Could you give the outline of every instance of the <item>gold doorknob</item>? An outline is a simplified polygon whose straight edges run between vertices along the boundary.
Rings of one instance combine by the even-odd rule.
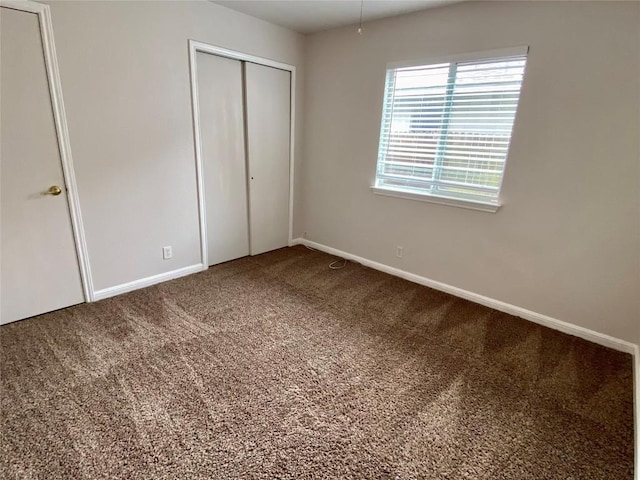
[[[55,186],[51,186],[47,191],[42,192],[42,195],[51,195],[56,196],[61,194],[62,190],[59,186],[53,185]]]

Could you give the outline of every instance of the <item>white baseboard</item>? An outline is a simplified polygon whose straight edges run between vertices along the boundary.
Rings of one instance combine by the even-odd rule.
[[[93,292],[94,301],[100,300],[143,288],[170,280],[178,278],[205,270],[207,268],[201,264],[196,264],[171,271],[155,275],[130,282],[99,290]]]
[[[293,245],[302,244],[329,254],[348,259],[374,269],[474,302],[533,322],[622,352],[634,354],[638,348],[635,344],[601,333],[513,305],[415,274],[324,245],[302,238],[297,238],[292,243]]]

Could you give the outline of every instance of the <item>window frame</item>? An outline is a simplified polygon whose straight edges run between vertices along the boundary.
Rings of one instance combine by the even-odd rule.
[[[382,137],[383,129],[383,120],[385,113],[385,107],[387,103],[387,77],[390,71],[401,68],[433,65],[443,63],[470,62],[512,56],[528,56],[529,46],[520,46],[443,56],[422,57],[412,60],[391,62],[386,64],[384,79],[384,92],[382,96],[382,103],[380,113],[380,128],[378,138],[378,147],[374,175],[374,182],[370,189],[375,194],[439,204],[493,213],[497,212],[503,204],[501,194],[510,148],[508,148],[497,197],[493,199],[484,200],[480,199],[451,196],[418,190],[414,191],[407,189],[378,185],[378,174],[380,149],[383,142],[389,140]],[[519,100],[509,141],[509,147],[511,143],[520,106]],[[521,98],[528,61],[527,57],[519,94],[519,98]]]

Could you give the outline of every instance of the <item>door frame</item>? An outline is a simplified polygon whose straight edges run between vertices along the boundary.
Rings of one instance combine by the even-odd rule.
[[[60,159],[66,188],[67,203],[70,215],[74,241],[85,302],[93,301],[93,286],[87,248],[71,151],[69,134],[63,100],[61,84],[54,40],[50,9],[49,5],[27,0],[0,0],[0,7],[37,14],[44,56],[46,73],[48,82]]]
[[[205,204],[202,149],[201,138],[196,55],[199,52],[211,54],[227,58],[271,67],[290,72],[291,76],[290,97],[290,128],[289,163],[289,217],[288,246],[293,245],[293,217],[295,146],[296,70],[295,66],[256,56],[190,39],[188,43],[189,53],[189,67],[192,107],[192,113],[194,134],[199,215],[200,227],[201,259],[204,269],[208,268],[208,264]]]

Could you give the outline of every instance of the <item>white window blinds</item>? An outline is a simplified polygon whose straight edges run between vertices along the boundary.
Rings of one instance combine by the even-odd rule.
[[[376,180],[376,187],[404,192],[475,201],[480,203],[497,204],[501,185],[526,62],[526,48],[522,54],[390,69],[387,72]]]

